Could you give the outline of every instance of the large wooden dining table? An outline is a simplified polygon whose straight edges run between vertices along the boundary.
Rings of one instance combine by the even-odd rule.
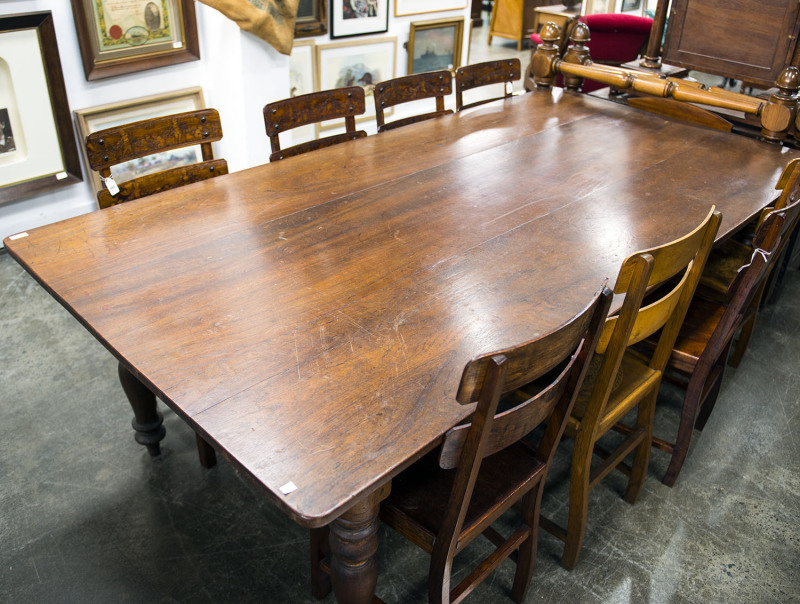
[[[714,204],[724,215],[718,238],[728,237],[775,197],[774,185],[784,164],[799,152],[739,136],[695,127],[557,88],[540,90],[482,107],[231,174],[36,229],[4,240],[8,251],[119,360],[123,382],[134,376],[147,392],[156,394],[293,520],[309,528],[331,524],[333,587],[339,602],[370,601],[375,588],[378,505],[390,490],[392,477],[437,445],[446,430],[468,417],[473,408],[456,403],[455,394],[463,366],[472,357],[530,339],[557,326],[582,308],[607,277],[612,284],[622,260],[630,253],[675,239],[698,224]],[[152,398],[139,397],[127,383],[141,442],[154,446],[163,435]]]

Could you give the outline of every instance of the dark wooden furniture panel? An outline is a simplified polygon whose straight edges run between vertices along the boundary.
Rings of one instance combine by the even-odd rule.
[[[790,65],[798,66],[800,58],[797,47],[798,34],[800,30],[800,4],[795,0],[760,0],[756,2],[748,0],[673,0],[669,18],[662,60],[666,63],[741,80],[766,88],[773,86],[784,67]]]

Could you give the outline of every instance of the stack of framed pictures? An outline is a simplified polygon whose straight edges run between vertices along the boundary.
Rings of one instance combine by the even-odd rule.
[[[78,152],[71,123],[69,107],[60,61],[52,15],[48,11],[0,17],[0,203],[10,201],[82,180]]]

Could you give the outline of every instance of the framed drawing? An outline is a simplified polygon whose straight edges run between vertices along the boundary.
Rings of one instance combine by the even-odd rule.
[[[331,38],[340,38],[367,34],[380,33],[388,31],[388,0],[331,0]]]
[[[328,28],[327,0],[300,0],[299,2],[295,28],[295,38],[302,38],[327,34]]]
[[[87,135],[99,130],[135,121],[204,108],[204,102],[201,88],[197,87],[73,111],[80,140],[85,140]],[[112,167],[112,175],[117,183],[126,181],[133,178],[179,166],[192,164],[203,160],[199,145],[160,153],[137,159]],[[99,175],[89,168],[84,148],[83,154],[93,192],[96,194],[102,187]]]
[[[293,47],[289,62],[289,88],[291,97],[307,94],[318,90],[316,79],[317,78],[315,45],[312,39],[300,42],[296,42]],[[318,133],[318,124],[308,124],[291,130],[292,144],[296,144],[315,139]]]
[[[86,79],[93,80],[199,59],[199,47],[195,15],[194,0],[71,0],[73,12]]]
[[[463,0],[394,0],[395,4],[394,12],[395,16],[402,16],[464,9],[467,5],[467,1]]]
[[[82,180],[79,155],[74,136],[57,44],[52,13],[42,12],[0,16],[0,204]]]
[[[318,85],[320,90],[359,85],[365,89],[366,98],[366,114],[358,117],[356,121],[363,121],[374,117],[375,113],[373,91],[375,83],[395,77],[397,39],[393,36],[356,41],[335,43],[317,46]],[[321,129],[336,127],[336,123],[325,122]]]
[[[442,19],[423,22],[412,22],[410,26],[409,42],[407,46],[408,52],[408,74],[445,69],[456,70],[461,64],[461,58],[464,24],[464,18],[458,19]]]

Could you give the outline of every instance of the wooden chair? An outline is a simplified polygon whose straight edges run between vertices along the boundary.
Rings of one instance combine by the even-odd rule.
[[[359,86],[350,87],[316,92],[289,98],[267,104],[263,109],[266,130],[271,146],[270,162],[367,136],[365,131],[355,129],[355,116],[365,114],[365,90]],[[281,149],[279,138],[280,133],[306,125],[341,118],[345,120],[346,132],[325,137],[310,141],[287,148]]]
[[[773,207],[766,208],[761,214],[755,226],[755,237],[751,242],[749,237],[736,239],[731,237],[713,250],[701,279],[697,295],[719,303],[724,303],[728,291],[740,267],[748,262],[754,250],[754,245],[761,227],[772,212],[786,210],[784,223],[781,230],[779,248],[775,251],[776,261],[768,267],[768,274],[762,286],[747,310],[738,337],[734,343],[729,362],[733,367],[738,367],[743,357],[755,326],[759,308],[774,287],[776,274],[773,268],[780,263],[800,219],[800,159],[794,159],[787,164],[775,188],[783,191]]]
[[[456,112],[465,109],[512,96],[512,82],[520,80],[521,76],[521,64],[519,58],[512,58],[469,65],[461,67],[456,70]],[[493,84],[505,84],[505,95],[464,104],[462,95],[464,91]]]
[[[745,319],[749,308],[762,287],[765,277],[775,258],[786,216],[786,210],[772,212],[759,230],[756,248],[748,263],[740,268],[728,289],[725,303],[717,303],[695,296],[690,305],[668,362],[669,372],[665,378],[686,388],[678,431],[674,442],[653,437],[653,447],[671,453],[671,459],[662,483],[672,487],[680,472],[688,451],[694,427],[702,430],[716,402],[734,335]],[[645,349],[652,350],[656,343],[653,339],[642,343]]]
[[[470,421],[448,430],[440,448],[430,453],[393,479],[391,493],[381,505],[381,519],[431,555],[429,583],[429,601],[433,603],[460,602],[507,557],[518,549],[517,568],[512,591],[514,601],[522,602],[528,589],[536,555],[539,508],[546,475],[587,368],[610,305],[611,292],[604,286],[585,309],[556,330],[527,343],[477,357],[466,364],[455,399],[462,405],[478,404]],[[487,537],[497,548],[451,591],[449,584],[453,557],[481,534]],[[547,384],[534,395],[497,414],[501,396],[545,375]],[[513,506],[522,515],[521,521],[508,538],[503,537],[490,525]],[[541,424],[545,432],[536,446],[523,439]]]
[[[102,130],[86,136],[87,157],[91,168],[99,173],[106,187],[98,192],[97,197],[100,208],[104,208],[228,173],[227,162],[223,159],[214,159],[211,143],[222,139],[222,130],[218,112],[214,108],[193,111],[140,121]],[[200,144],[203,162],[185,165],[142,176],[120,183],[109,180],[113,173],[112,166],[161,152],[187,147]],[[119,189],[118,193],[111,193],[116,185]]]
[[[444,110],[444,97],[452,93],[452,74],[446,70],[438,71],[415,74],[378,83],[373,90],[376,109],[376,118],[379,132],[380,132],[452,113],[452,110]],[[402,118],[385,124],[384,111],[393,106],[403,103],[425,99],[433,97],[436,101],[436,110],[429,113]]]
[[[569,516],[566,530],[545,517],[541,517],[541,526],[565,542],[561,565],[572,570],[577,562],[585,533],[589,492],[630,454],[634,455],[625,497],[628,502],[634,503],[640,493],[647,471],[651,446],[655,403],[664,370],[720,223],[720,214],[713,209],[699,226],[687,235],[670,243],[633,254],[623,262],[614,289],[614,294],[626,294],[620,312],[606,321],[590,370],[567,425],[566,433],[575,439],[570,474]],[[607,453],[596,447],[597,440],[613,429],[626,434],[626,438],[613,452]],[[648,359],[630,350],[630,346],[660,331],[653,356]],[[655,295],[643,304],[645,293],[680,274],[678,284],[670,284],[666,293]],[[619,423],[633,409],[637,410],[635,424],[629,428]],[[605,460],[592,470],[592,457],[596,452]]]

